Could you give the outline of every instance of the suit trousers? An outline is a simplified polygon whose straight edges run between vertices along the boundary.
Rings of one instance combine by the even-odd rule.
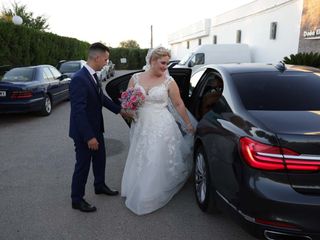
[[[90,168],[91,163],[92,161],[92,166],[94,178],[94,187],[97,188],[102,187],[105,183],[105,173],[106,157],[105,146],[103,134],[102,132],[97,139],[99,143],[99,149],[96,151],[90,150],[86,142],[74,140],[75,149],[76,157],[76,161],[73,176],[72,178],[71,193],[72,202],[76,203],[81,201],[85,194],[85,188]]]

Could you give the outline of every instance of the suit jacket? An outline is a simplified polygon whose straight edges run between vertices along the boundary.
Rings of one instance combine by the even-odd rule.
[[[97,84],[96,84],[88,70],[84,67],[73,76],[69,87],[70,99],[71,106],[70,121],[69,136],[76,141],[82,141],[86,142],[95,136],[97,138],[100,134],[104,132],[104,124],[102,112],[102,108],[103,106],[107,108],[116,114],[120,112],[121,107],[115,103],[103,94],[102,89],[98,90]]]

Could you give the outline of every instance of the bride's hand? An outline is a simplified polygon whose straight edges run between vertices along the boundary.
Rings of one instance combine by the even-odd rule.
[[[186,129],[188,133],[193,134],[194,134],[195,130],[192,125],[190,122],[189,125],[188,123]]]

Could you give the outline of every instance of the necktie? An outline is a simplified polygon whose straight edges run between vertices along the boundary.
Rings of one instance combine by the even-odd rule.
[[[93,74],[93,75],[95,79],[96,83],[99,93],[100,93],[100,89],[101,85],[100,87],[100,82],[98,77],[96,73]]]

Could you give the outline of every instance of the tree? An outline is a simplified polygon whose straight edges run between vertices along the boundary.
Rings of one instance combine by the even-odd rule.
[[[27,10],[27,6],[25,5],[19,5],[19,4],[15,2],[11,4],[11,8],[7,8],[3,7],[2,12],[1,10],[0,20],[4,21],[11,22],[12,18],[12,17],[16,15],[21,17],[23,20],[23,24],[28,27],[38,30],[42,31],[50,29],[49,28],[49,26],[47,22],[48,20],[46,17],[42,16],[38,16],[34,17],[34,13]]]
[[[140,49],[140,47],[138,43],[134,40],[128,40],[120,42],[119,47],[124,48],[136,48]]]

